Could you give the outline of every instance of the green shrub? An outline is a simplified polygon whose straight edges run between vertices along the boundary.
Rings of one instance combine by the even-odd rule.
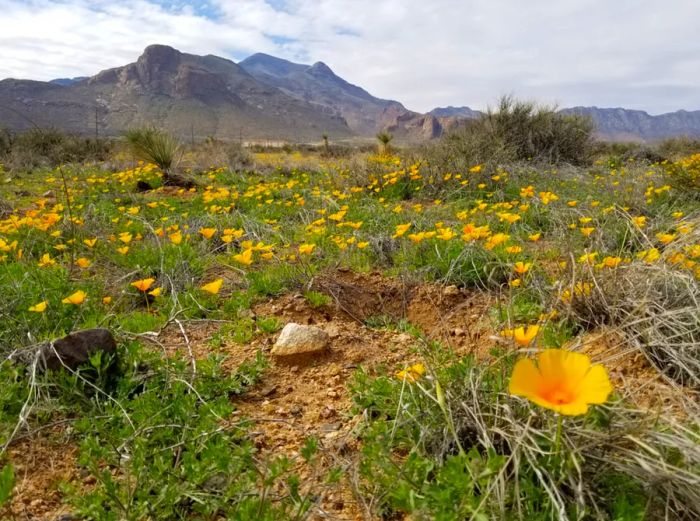
[[[590,162],[593,142],[592,137],[594,126],[590,119],[579,115],[559,113],[555,107],[543,106],[506,96],[501,99],[496,110],[490,110],[480,118],[466,123],[462,128],[446,135],[433,153],[433,161],[447,166],[446,171],[464,171],[475,164],[531,160],[555,163],[585,164]]]

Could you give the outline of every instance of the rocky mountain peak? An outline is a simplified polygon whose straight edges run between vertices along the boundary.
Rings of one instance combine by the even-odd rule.
[[[312,75],[320,77],[334,78],[338,77],[335,74],[324,62],[318,61],[309,68],[307,72]]]

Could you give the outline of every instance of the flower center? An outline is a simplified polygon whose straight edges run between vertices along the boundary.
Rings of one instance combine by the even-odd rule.
[[[544,393],[543,398],[551,403],[559,405],[563,404],[567,404],[572,402],[574,397],[572,392],[568,390],[560,388],[554,388]]]

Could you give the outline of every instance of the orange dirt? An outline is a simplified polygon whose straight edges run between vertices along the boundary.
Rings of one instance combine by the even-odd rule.
[[[622,335],[613,330],[604,330],[590,333],[578,338],[569,344],[567,348],[583,352],[591,356],[592,361],[603,364],[607,368],[616,391],[627,401],[643,409],[663,411],[680,417],[684,416],[686,411],[697,407],[698,393],[665,380],[657,368],[653,366],[643,353],[629,345]]]
[[[70,508],[62,505],[62,494],[59,490],[59,484],[63,482],[75,482],[81,479],[76,464],[77,448],[73,442],[68,441],[63,431],[59,428],[48,431],[42,431],[33,436],[18,440],[8,450],[8,455],[14,466],[16,483],[10,503],[0,510],[0,518],[20,521],[27,520],[41,520],[52,521],[70,512]]]

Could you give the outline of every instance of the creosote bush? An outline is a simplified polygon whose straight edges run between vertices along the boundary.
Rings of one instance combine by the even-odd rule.
[[[487,163],[500,164],[511,161],[532,161],[550,163],[567,163],[580,165],[591,162],[593,123],[587,118],[579,115],[559,113],[555,107],[543,106],[506,96],[502,98],[495,109],[489,109],[486,114],[475,120],[467,122],[463,127],[446,135],[432,152],[431,162],[448,170],[463,170],[476,164]]]
[[[6,130],[0,128],[0,161],[8,169],[16,172],[31,171],[44,167],[54,167],[69,163],[80,163],[93,162],[106,160],[112,147],[110,142],[106,140],[89,138],[71,135],[55,129],[47,129],[35,128],[22,133],[13,134]]]

